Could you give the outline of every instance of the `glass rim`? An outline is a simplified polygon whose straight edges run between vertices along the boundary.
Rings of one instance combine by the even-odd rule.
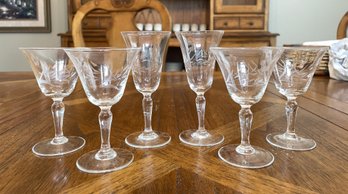
[[[197,31],[176,31],[175,34],[203,34],[215,32],[221,32],[219,33],[224,34],[224,30],[205,30],[199,31],[199,30]]]
[[[20,47],[17,49],[22,50],[63,50],[67,48],[70,48],[68,47]]]
[[[222,47],[216,46],[218,47],[210,47],[210,49],[217,50],[252,50],[269,49],[275,49],[292,50],[327,50],[328,48],[324,46],[313,46],[315,47],[307,46],[303,46],[290,47],[274,46],[256,47]]]
[[[327,50],[330,49],[326,46],[297,46],[291,47],[287,46],[282,48],[285,48],[283,49],[290,50]]]
[[[217,46],[213,47],[210,47],[210,50],[227,50],[225,51],[230,50],[235,50],[233,51],[240,50],[254,50],[271,49],[275,49],[284,50],[284,47],[279,47],[275,46],[275,47],[270,46],[260,47],[222,47]]]
[[[87,52],[91,51],[93,52],[110,51],[128,51],[139,50],[142,48],[138,47],[123,48],[111,47],[67,47],[63,49],[66,51],[70,51],[75,52],[73,51],[85,52],[83,51]]]
[[[132,34],[137,35],[141,34],[146,35],[151,35],[162,34],[166,34],[170,35],[171,33],[171,31],[122,31],[121,34],[129,34],[134,35]]]

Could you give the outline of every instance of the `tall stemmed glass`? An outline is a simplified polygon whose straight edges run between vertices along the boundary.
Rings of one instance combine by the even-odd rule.
[[[314,140],[299,136],[295,132],[295,122],[298,105],[297,106],[296,98],[306,92],[310,84],[316,69],[325,52],[325,48],[303,47],[291,47],[285,48],[284,52],[275,67],[273,73],[275,85],[279,92],[287,98],[286,107],[285,107],[287,119],[287,125],[286,132],[277,132],[267,135],[266,139],[271,145],[285,149],[302,151],[314,149],[316,147],[316,143]]]
[[[221,40],[224,31],[206,31],[184,32],[175,32],[176,36],[179,41],[184,61],[188,82],[191,89],[197,94],[196,101],[196,105],[198,116],[198,129],[194,130],[187,130],[180,133],[179,137],[182,142],[194,146],[212,146],[221,143],[224,139],[223,135],[216,133],[207,131],[204,124],[206,101],[204,94],[211,86],[213,82],[213,76],[215,64],[215,60],[209,50],[210,47],[218,46]]]
[[[250,109],[252,105],[260,101],[265,91],[275,63],[280,56],[282,49],[280,48],[220,48],[216,47],[214,48],[210,48],[216,58],[223,75],[228,91],[233,100],[241,106],[241,110],[239,112],[239,117],[241,133],[241,141],[240,145],[235,144],[222,147],[218,152],[219,157],[224,161],[235,166],[245,168],[260,168],[268,166],[272,164],[274,160],[274,156],[268,151],[262,148],[255,146],[251,146],[250,141],[250,137],[253,115]]]
[[[110,134],[112,119],[111,107],[119,101],[123,95],[131,67],[139,52],[139,48],[128,49],[106,48],[74,48],[70,49],[65,49],[65,50],[73,62],[83,86],[85,92],[89,101],[100,108],[101,110],[99,114],[99,122],[101,134],[101,145],[100,149],[89,152],[81,156],[76,163],[77,167],[82,171],[90,173],[103,173],[118,170],[126,167],[132,162],[134,157],[132,153],[126,150],[118,148],[111,148],[110,143]]]
[[[136,88],[143,96],[142,102],[145,125],[143,131],[133,133],[126,137],[125,142],[130,146],[137,148],[151,148],[164,146],[169,143],[171,139],[170,135],[164,132],[156,131],[153,130],[151,125],[153,102],[151,97],[152,93],[156,91],[159,86],[161,73],[162,70],[164,53],[166,53],[167,45],[171,32],[164,32],[137,31],[133,32],[121,32],[122,35],[126,43],[127,47],[141,47],[140,58],[136,60],[132,67],[132,74],[134,83]]]
[[[66,137],[63,133],[63,123],[65,108],[63,101],[63,99],[71,94],[75,87],[78,76],[72,63],[70,62],[68,57],[62,48],[20,48],[23,52],[30,64],[42,93],[46,96],[52,98],[53,102],[51,109],[54,123],[55,133],[55,137],[52,139],[48,139],[35,144],[32,148],[33,153],[39,156],[57,156],[62,155],[76,151],[83,147],[86,141],[81,137],[71,136]]]

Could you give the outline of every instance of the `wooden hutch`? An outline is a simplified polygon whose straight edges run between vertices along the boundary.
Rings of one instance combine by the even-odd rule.
[[[268,32],[268,24],[269,0],[159,0],[166,5],[172,17],[173,24],[205,24],[208,29],[217,29],[226,31],[220,46],[229,46],[233,47],[242,46],[275,46],[277,34]],[[109,26],[107,13],[98,11],[90,15],[84,23],[84,34],[87,46],[107,46],[104,31]],[[79,7],[90,0],[68,0],[68,32],[59,34],[61,38],[61,47],[72,47],[73,43],[71,35],[71,26],[74,15]],[[174,47],[179,45],[174,35],[170,42],[170,46]],[[150,15],[143,16],[139,19],[152,20],[157,20]],[[130,0],[122,0],[125,1],[132,1]]]
[[[228,47],[246,47],[269,46],[275,46],[278,34],[268,32],[269,0],[160,0],[168,9],[171,15],[173,25],[177,24],[200,25],[202,24],[206,26],[206,29],[217,30],[224,30],[225,32],[222,40],[219,46]],[[97,47],[108,46],[105,35],[105,29],[110,25],[108,13],[101,11],[95,11],[88,16],[83,23],[83,32],[86,45],[92,47]],[[60,33],[62,47],[74,47],[71,33],[71,26],[74,15],[79,7],[90,0],[67,0],[68,10],[68,32],[64,33]],[[148,23],[158,23],[160,19],[157,14],[145,9],[142,13],[138,13],[133,22],[145,24]],[[182,62],[182,59],[178,59],[179,44],[173,33],[169,43],[169,51],[167,57],[167,61]],[[113,0],[119,3],[128,3],[135,0]]]

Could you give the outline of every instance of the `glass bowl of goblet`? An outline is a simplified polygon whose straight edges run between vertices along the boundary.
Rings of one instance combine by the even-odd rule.
[[[327,48],[317,47],[287,47],[276,64],[273,73],[274,81],[275,85],[279,92],[287,98],[286,107],[285,107],[287,122],[286,132],[277,132],[267,135],[266,139],[271,145],[288,150],[304,151],[314,149],[316,146],[316,142],[312,139],[300,136],[295,131],[295,122],[298,106],[296,101],[297,97],[304,94],[308,90],[314,74]]]
[[[142,131],[133,133],[126,137],[125,142],[130,146],[137,148],[151,148],[160,147],[168,144],[172,137],[167,133],[153,129],[151,124],[153,103],[151,96],[159,87],[162,68],[164,60],[164,54],[166,53],[168,41],[170,37],[171,32],[161,31],[157,32],[153,31],[130,31],[121,33],[126,43],[127,47],[141,47],[140,56],[134,63],[132,67],[132,76],[136,88],[143,96],[142,102],[144,118],[144,128]]]
[[[179,138],[183,143],[194,146],[213,146],[222,143],[224,139],[223,135],[213,131],[209,131],[205,128],[204,121],[206,105],[206,100],[204,96],[204,93],[209,90],[212,85],[215,65],[215,59],[208,48],[218,46],[221,40],[224,31],[215,30],[207,31],[199,31],[175,32],[176,36],[179,41],[184,61],[185,69],[189,86],[196,94],[196,106],[198,118],[198,128],[186,130],[180,133]]]
[[[241,106],[241,110],[239,112],[239,116],[241,135],[241,143],[226,145],[219,149],[218,154],[221,159],[231,165],[243,168],[260,168],[268,166],[272,164],[274,160],[274,157],[271,152],[257,146],[252,146],[250,143],[250,136],[253,117],[252,111],[250,110],[251,106],[260,101],[263,96],[268,84],[275,62],[280,56],[282,49],[280,48],[265,47],[259,48],[227,48],[215,47],[211,49],[217,61],[222,72],[228,92],[232,99]]]
[[[134,61],[138,56],[139,48],[72,48],[65,50],[74,64],[82,84],[84,90],[89,101],[100,108],[99,121],[101,136],[101,146],[99,150],[96,150],[86,153],[79,158],[76,163],[77,167],[82,171],[89,173],[102,173],[114,171],[127,167],[133,160],[134,156],[130,151],[119,148],[111,148],[110,141],[110,136],[112,120],[113,115],[110,108],[119,101],[123,95],[126,85],[131,66]]]
[[[34,145],[32,148],[33,153],[39,156],[58,156],[74,152],[80,149],[85,145],[85,141],[82,137],[72,136],[64,136],[63,131],[63,123],[65,108],[63,101],[63,99],[72,93],[76,84],[78,76],[73,65],[62,48],[53,48],[34,47],[30,48],[19,48],[23,53],[30,64],[41,92],[46,96],[52,98],[53,102],[51,109],[54,123],[55,137],[51,139],[44,140]]]

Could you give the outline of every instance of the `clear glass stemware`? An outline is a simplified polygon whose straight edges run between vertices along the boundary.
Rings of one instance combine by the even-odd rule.
[[[103,173],[118,170],[126,167],[132,162],[134,157],[132,153],[124,149],[116,148],[111,148],[110,141],[110,137],[112,117],[111,107],[119,101],[123,95],[126,85],[131,66],[134,61],[138,56],[139,48],[126,49],[108,48],[73,48],[71,49],[65,49],[65,50],[73,62],[83,86],[85,92],[89,101],[100,108],[99,118],[99,122],[101,134],[101,145],[100,149],[89,152],[81,156],[76,163],[77,167],[82,171],[90,173]]]
[[[314,140],[299,136],[295,132],[295,120],[298,106],[296,100],[297,97],[305,93],[308,89],[316,69],[319,64],[321,59],[325,53],[326,48],[304,47],[287,47],[284,51],[281,57],[274,68],[273,74],[275,86],[282,95],[286,96],[287,100],[285,110],[286,110],[287,124],[286,132],[277,132],[267,135],[266,140],[272,145],[284,149],[302,151],[314,149],[316,147],[316,143]]]
[[[221,70],[229,93],[233,100],[241,106],[241,110],[239,112],[239,116],[241,135],[241,142],[239,145],[235,144],[223,146],[218,152],[219,157],[224,161],[235,166],[245,168],[260,168],[268,166],[272,164],[274,160],[274,156],[268,151],[262,148],[250,145],[250,135],[253,117],[253,114],[250,109],[252,105],[260,101],[264,94],[275,63],[280,56],[282,49],[278,48],[222,48],[216,47],[211,49],[218,63]]]
[[[52,98],[53,102],[51,109],[54,123],[55,133],[55,137],[52,139],[45,140],[35,144],[32,148],[33,153],[39,156],[57,156],[62,155],[76,151],[83,147],[85,143],[84,138],[73,136],[64,136],[63,131],[63,123],[65,108],[63,101],[64,97],[68,96],[74,91],[78,76],[72,63],[70,62],[68,57],[62,48],[20,48],[23,52],[31,66],[39,87],[44,95]]]
[[[187,130],[180,133],[179,137],[182,142],[194,146],[213,146],[222,143],[224,139],[223,135],[211,131],[207,131],[204,124],[206,101],[204,94],[211,86],[213,82],[213,77],[215,64],[215,60],[209,50],[210,47],[218,46],[221,40],[224,31],[212,30],[214,31],[175,32],[176,36],[180,43],[180,47],[182,52],[187,77],[190,88],[197,94],[196,101],[196,105],[198,117],[198,129],[192,130]]]
[[[137,148],[152,148],[164,146],[170,142],[171,138],[169,134],[159,131],[153,131],[151,123],[153,102],[151,96],[158,88],[160,83],[160,79],[164,57],[167,48],[167,44],[171,33],[163,31],[159,32],[145,31],[136,31],[132,32],[121,32],[122,35],[126,43],[127,47],[141,47],[140,58],[136,60],[132,67],[132,76],[136,88],[143,96],[143,100],[142,102],[145,125],[143,131],[133,133],[126,137],[125,142],[130,146]]]

